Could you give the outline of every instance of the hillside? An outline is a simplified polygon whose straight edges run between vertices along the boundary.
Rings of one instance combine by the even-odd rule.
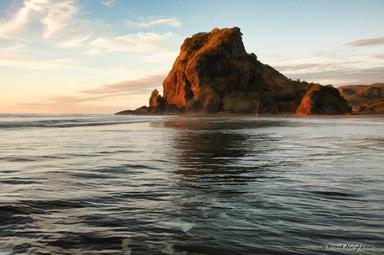
[[[384,113],[384,83],[376,83],[369,85],[348,85],[339,87],[338,89],[340,93],[348,102],[353,108],[353,112],[358,113]]]

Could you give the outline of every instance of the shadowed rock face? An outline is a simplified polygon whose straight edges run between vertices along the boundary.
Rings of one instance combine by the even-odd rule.
[[[323,86],[316,84],[313,85],[309,86],[304,97],[303,98],[300,105],[297,110],[296,113],[300,115],[319,114],[341,114],[353,112],[345,99],[339,95],[339,91],[335,88],[331,86]]]
[[[149,106],[153,111],[157,111],[158,109],[159,103],[158,99],[159,97],[159,93],[157,89],[154,89],[151,94],[151,95],[149,99]]]
[[[311,87],[309,83],[290,80],[273,68],[258,61],[256,55],[247,53],[242,42],[242,34],[238,27],[221,29],[217,28],[208,33],[198,33],[185,40],[181,47],[179,55],[175,61],[171,70],[163,82],[163,98],[157,90],[153,91],[149,101],[149,113],[174,112],[211,112],[254,113],[270,113],[274,114],[285,113],[295,113],[300,105],[305,105],[302,101],[305,94],[309,95],[315,91],[308,92]],[[349,112],[349,108],[345,107],[345,100],[337,93],[331,94],[335,91],[328,87],[324,92],[320,89],[320,93],[314,93],[317,102],[324,102],[316,97],[333,95],[330,105],[326,106],[327,100],[319,106],[308,110],[300,109],[300,114],[341,114]],[[320,84],[316,88],[323,88]],[[313,101],[311,96],[309,101]]]
[[[165,110],[166,103],[162,96],[160,95],[157,89],[154,89],[151,94],[149,101],[149,105],[150,111],[154,113],[161,112]]]

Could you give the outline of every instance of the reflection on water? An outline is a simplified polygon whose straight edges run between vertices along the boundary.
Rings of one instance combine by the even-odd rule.
[[[352,254],[347,250],[325,250],[324,245],[331,243],[357,243],[371,245],[361,254],[382,254],[384,198],[382,165],[384,165],[384,121],[380,119],[313,119],[291,118],[217,117],[163,117],[127,116],[51,117],[41,116],[17,117],[0,119],[0,245],[0,254],[264,254]]]
[[[182,129],[177,132],[172,140],[172,145],[176,151],[177,163],[178,165],[177,172],[187,175],[198,175],[228,173],[231,171],[229,166],[234,164],[243,156],[247,154],[247,135],[242,133],[236,132],[224,128],[225,123],[195,123],[186,119],[180,120],[172,120],[167,122],[164,126],[168,127]],[[232,123],[227,123],[231,126]]]
[[[214,196],[220,195],[225,196],[247,193],[246,189],[243,187],[255,181],[261,180],[265,178],[277,178],[269,174],[273,171],[263,157],[280,139],[271,137],[266,132],[257,132],[254,134],[248,134],[242,131],[246,128],[250,130],[270,126],[271,122],[246,122],[237,120],[215,121],[206,121],[202,123],[200,119],[182,118],[178,119],[172,119],[164,123],[164,127],[176,129],[176,133],[171,140],[172,147],[175,152],[175,157],[176,167],[173,172],[185,176],[176,184],[186,187],[196,187],[192,191],[191,197],[195,196],[196,190]],[[203,199],[213,199],[211,197]]]

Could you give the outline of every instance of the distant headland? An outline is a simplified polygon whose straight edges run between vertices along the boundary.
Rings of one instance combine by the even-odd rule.
[[[181,47],[180,53],[175,61],[171,70],[163,82],[163,97],[156,89],[152,91],[149,101],[149,106],[143,106],[135,110],[127,110],[115,113],[119,115],[128,114],[153,114],[194,112],[217,113],[241,113],[310,115],[314,114],[333,115],[347,114],[352,113],[352,105],[355,112],[370,112],[379,113],[384,112],[384,85],[370,90],[364,100],[355,100],[362,97],[364,89],[356,90],[353,86],[343,87],[338,90],[330,85],[325,86],[318,84],[291,80],[270,66],[259,62],[255,53],[247,54],[242,41],[242,34],[238,27],[220,29],[216,28],[207,33],[198,33],[185,40]],[[375,97],[374,104],[368,99]],[[362,101],[364,105],[357,104]]]

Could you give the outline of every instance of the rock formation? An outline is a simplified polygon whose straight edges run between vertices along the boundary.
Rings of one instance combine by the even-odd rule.
[[[300,115],[319,114],[340,114],[349,113],[353,111],[345,99],[341,97],[339,91],[335,88],[331,86],[323,86],[316,84],[314,84],[309,86],[302,100],[300,105],[296,111],[296,113]]]
[[[339,87],[338,89],[342,95],[348,102],[352,107],[354,113],[361,114],[369,113],[384,114],[384,83],[375,83],[377,84],[365,85],[348,85]]]
[[[151,94],[149,101],[149,105],[150,111],[154,113],[161,112],[165,110],[166,102],[164,99],[159,93],[157,89],[154,89]]]
[[[305,94],[312,93],[307,89],[313,90],[313,86],[305,82],[292,81],[273,68],[258,61],[256,54],[247,54],[242,41],[242,34],[238,27],[221,29],[217,28],[208,33],[198,33],[185,40],[180,49],[180,53],[163,83],[163,97],[160,96],[157,90],[153,90],[150,100],[149,112],[155,113],[176,111],[181,112],[230,112],[253,113],[295,113],[299,106]],[[327,88],[309,98],[316,98],[316,102],[328,103],[328,100],[322,101],[318,97],[333,95],[331,104],[327,106],[323,105],[316,110],[305,111],[305,114],[340,114],[348,112],[345,101],[338,93],[334,93],[334,89]],[[322,88],[319,84],[315,86]],[[313,101],[309,100],[308,105]]]
[[[163,82],[164,98],[168,105],[174,105],[179,111],[195,111],[216,112],[220,111],[235,112],[256,112],[260,113],[273,112],[294,112],[297,106],[297,99],[304,94],[306,86],[302,84],[295,84],[273,68],[258,61],[255,54],[247,54],[242,41],[240,29],[236,28],[216,29],[209,33],[199,33],[184,41],[180,53],[167,77]]]

